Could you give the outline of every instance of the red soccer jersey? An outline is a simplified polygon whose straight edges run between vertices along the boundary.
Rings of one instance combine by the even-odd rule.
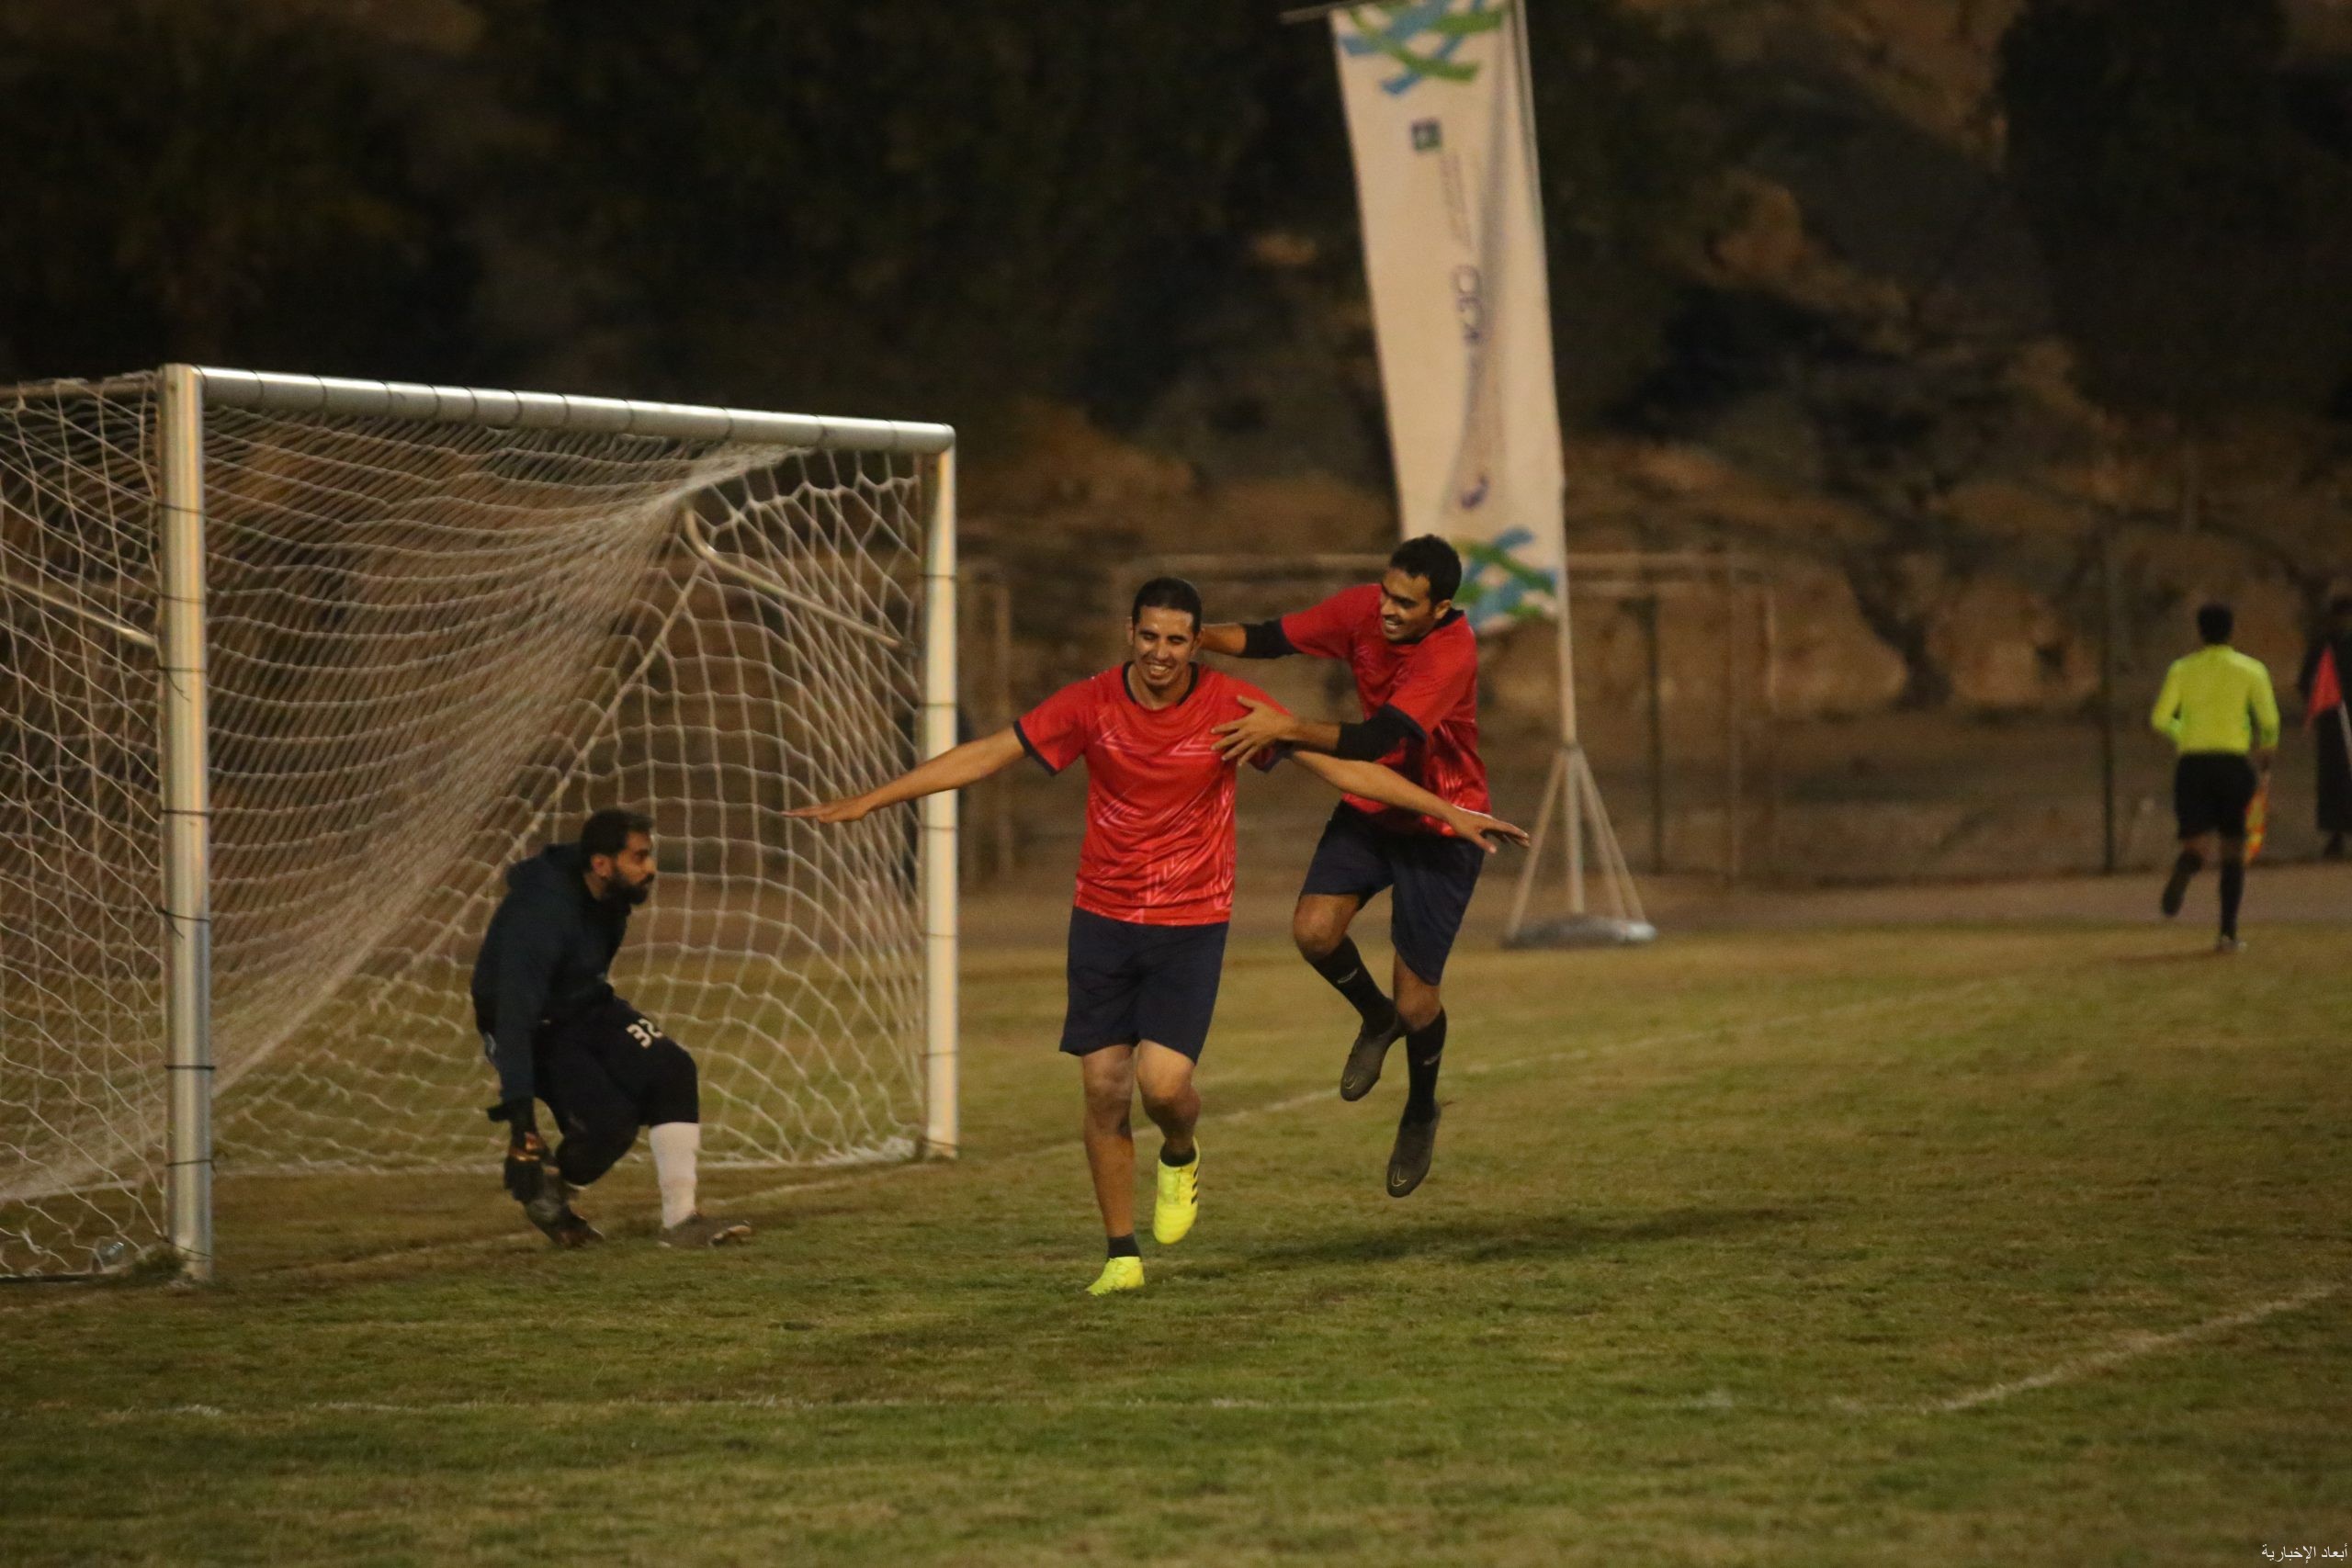
[[[1089,770],[1086,825],[1074,902],[1081,909],[1113,919],[1155,926],[1211,924],[1229,919],[1236,868],[1235,801],[1236,764],[1217,757],[1213,727],[1244,716],[1240,697],[1272,703],[1260,688],[1218,671],[1196,665],[1193,684],[1185,698],[1162,709],[1148,709],[1134,697],[1123,665],[1065,687],[1016,721],[1015,731],[1029,754],[1054,773],[1082,755]],[[1276,759],[1266,754],[1257,765],[1270,768]]]
[[[1483,813],[1490,809],[1487,773],[1477,750],[1476,713],[1477,652],[1476,635],[1459,611],[1453,611],[1418,642],[1393,645],[1383,635],[1380,623],[1381,589],[1365,583],[1282,618],[1283,635],[1298,652],[1348,661],[1353,672],[1363,716],[1367,720],[1385,707],[1394,707],[1419,733],[1379,761],[1453,805]],[[1346,803],[1393,829],[1451,833],[1440,821],[1350,795]]]

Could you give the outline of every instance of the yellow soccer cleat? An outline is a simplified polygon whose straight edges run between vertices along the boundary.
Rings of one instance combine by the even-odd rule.
[[[1163,1246],[1175,1244],[1188,1234],[1197,1219],[1200,1154],[1196,1144],[1193,1156],[1185,1165],[1170,1167],[1164,1160],[1157,1162],[1157,1196],[1152,1224],[1155,1241]]]
[[[1140,1290],[1145,1282],[1140,1258],[1122,1256],[1106,1258],[1101,1276],[1087,1289],[1091,1295],[1102,1296],[1120,1292]]]

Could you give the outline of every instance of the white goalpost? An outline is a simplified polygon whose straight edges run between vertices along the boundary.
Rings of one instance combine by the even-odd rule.
[[[482,1170],[496,1156],[467,972],[509,864],[571,834],[593,808],[624,804],[653,815],[661,877],[614,967],[615,987],[697,1055],[710,1164],[763,1165],[952,1156],[956,1146],[955,796],[832,830],[786,818],[788,808],[874,785],[956,743],[954,432],[945,426],[173,367],[147,375],[0,389],[0,1278],[107,1273],[164,1255],[197,1279],[212,1271],[212,1174]]]

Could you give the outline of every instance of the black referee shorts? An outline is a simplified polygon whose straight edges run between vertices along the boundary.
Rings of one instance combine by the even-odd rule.
[[[2174,781],[2174,795],[2179,837],[2185,840],[2212,832],[2233,840],[2245,837],[2248,810],[2257,789],[2257,773],[2245,754],[2228,752],[2189,752],[2177,759]]]
[[[1487,857],[1479,844],[1456,837],[1390,830],[1374,825],[1365,814],[1344,803],[1336,807],[1317,848],[1300,894],[1353,896],[1362,903],[1393,886],[1391,938],[1396,953],[1417,977],[1432,986],[1439,983]]]
[[[1067,1013],[1059,1050],[1080,1056],[1107,1046],[1155,1043],[1197,1062],[1208,1034],[1218,991],[1228,925],[1159,926],[1125,922],[1073,908],[1069,935]]]

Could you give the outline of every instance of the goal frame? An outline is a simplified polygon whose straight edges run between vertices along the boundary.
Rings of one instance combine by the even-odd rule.
[[[158,372],[158,620],[153,642],[159,671],[165,1061],[168,1088],[164,1181],[167,1243],[185,1278],[206,1282],[214,1274],[209,792],[207,661],[205,415],[212,408],[300,414],[322,414],[910,456],[914,459],[925,525],[918,753],[928,760],[956,745],[956,432],[945,424],[820,417],[707,406],[267,373],[172,363]],[[924,1157],[954,1158],[958,1145],[956,799],[951,791],[920,802],[919,870],[924,944]],[[757,583],[770,596],[799,602],[784,583]],[[134,627],[112,626],[118,633],[149,643]],[[101,394],[114,383],[85,383]]]

